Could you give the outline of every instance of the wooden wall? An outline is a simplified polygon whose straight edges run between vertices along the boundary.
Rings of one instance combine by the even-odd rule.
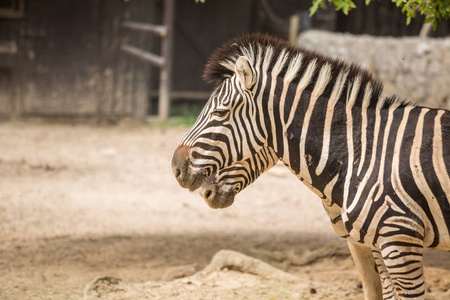
[[[18,19],[0,19],[0,32],[5,40],[11,41],[17,45],[17,52],[12,58],[14,62],[2,67],[7,61],[0,55],[0,104],[0,114],[10,115],[15,111],[22,116],[36,115],[41,116],[116,116],[127,115],[143,117],[156,111],[156,105],[152,108],[149,102],[151,93],[157,91],[159,70],[140,60],[120,51],[121,42],[160,54],[160,38],[149,34],[125,29],[121,26],[124,20],[162,24],[163,0],[135,0],[131,1],[117,0],[25,0],[24,18]],[[173,76],[173,91],[208,91],[212,88],[200,79],[204,65],[211,52],[226,40],[237,35],[252,31],[252,19],[248,17],[254,10],[255,1],[225,0],[207,1],[204,5],[193,1],[176,1]]]
[[[155,1],[133,0],[132,4],[121,0],[25,0],[24,17],[19,19],[0,19],[0,32],[3,36],[0,40],[0,54],[2,42],[17,44],[17,52],[13,57],[13,63],[7,63],[6,55],[0,56],[0,87],[4,87],[0,93],[0,114],[8,114],[50,116],[73,116],[128,115],[139,116],[146,115],[146,107],[142,108],[142,103],[147,104],[148,96],[142,102],[142,93],[145,93],[146,79],[141,77],[143,73],[148,74],[148,66],[136,63],[121,53],[119,48],[125,34],[134,42],[140,43],[138,38],[124,32],[122,26],[123,20],[131,15],[138,5],[147,22],[155,12]]]
[[[256,0],[215,0],[197,4],[194,0],[176,1],[174,42],[172,82],[173,96],[173,102],[191,100],[207,100],[208,93],[213,87],[202,80],[202,73],[207,60],[215,49],[231,38],[254,31],[254,21],[253,16],[256,12],[255,7]],[[157,87],[158,73],[154,71],[152,88]],[[157,105],[157,98],[152,96],[152,112],[156,111]],[[201,95],[190,99],[187,92],[194,92]],[[153,91],[153,96],[157,91]]]

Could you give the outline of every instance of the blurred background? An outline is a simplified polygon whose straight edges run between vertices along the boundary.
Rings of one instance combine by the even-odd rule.
[[[407,27],[405,15],[390,0],[372,1],[368,7],[360,0],[355,1],[357,7],[345,15],[331,6],[308,16],[312,1],[288,0],[207,0],[203,3],[190,0],[0,0],[0,300],[51,299],[80,299],[87,284],[96,277],[111,276],[130,282],[164,281],[186,276],[202,269],[220,249],[231,249],[258,258],[311,284],[305,290],[309,299],[363,299],[361,283],[344,241],[335,234],[319,200],[283,166],[277,165],[238,195],[232,207],[226,210],[211,210],[198,195],[180,188],[171,171],[171,157],[176,146],[195,120],[213,87],[201,79],[203,67],[213,51],[228,39],[251,32],[271,33],[292,43],[361,64],[384,83],[386,90],[425,105],[450,108],[450,22],[443,20],[434,32],[423,26],[424,17],[418,16]],[[450,299],[450,253],[427,251],[425,257],[427,288],[431,299]],[[233,282],[222,299],[278,299],[257,293],[234,297],[253,283]],[[220,299],[199,293],[196,297],[175,296],[148,296],[144,299]],[[293,286],[294,292],[285,299],[298,299],[301,291]],[[208,285],[221,286],[216,279],[208,278]],[[278,295],[280,288],[268,289]]]
[[[332,42],[342,40],[342,36],[334,35],[323,38],[314,38],[315,42],[302,42],[300,34],[312,29],[338,33],[365,34],[374,37],[418,37],[425,17],[419,16],[406,26],[406,16],[390,1],[374,1],[367,7],[362,0],[355,1],[357,7],[347,15],[335,11],[332,5],[325,9],[319,9],[313,17],[309,16],[310,1],[290,0],[283,1],[269,0],[217,0],[204,2],[172,0],[165,5],[162,0],[68,0],[62,1],[40,0],[0,0],[0,115],[4,117],[18,116],[119,118],[124,116],[145,119],[149,116],[159,115],[162,119],[197,111],[205,102],[212,87],[201,80],[203,66],[213,50],[229,39],[250,32],[271,33],[295,43],[314,48],[333,56],[347,56],[356,61],[352,51],[366,58],[362,63],[370,69],[379,63],[367,63],[371,40],[364,43],[364,49],[357,45],[352,48],[353,42],[337,47]],[[419,70],[392,67],[392,52],[377,48],[377,55],[392,75],[384,80],[387,84],[398,76],[424,74],[426,67]],[[436,48],[430,41],[415,47],[420,56],[428,55],[446,66],[434,72],[448,73],[448,46],[437,54],[431,51]],[[398,84],[401,96],[422,100],[433,92],[403,92],[402,87],[418,89],[416,79],[408,86],[409,79]],[[436,38],[450,35],[450,23],[444,20],[429,36]],[[397,53],[404,59],[412,49],[408,46],[394,46]],[[426,76],[419,84],[428,90],[435,79]],[[383,77],[387,70],[373,69],[373,74]],[[445,83],[445,94],[437,97],[448,98],[449,92]],[[160,73],[167,73],[169,78],[161,80]],[[409,59],[403,64],[414,65]]]

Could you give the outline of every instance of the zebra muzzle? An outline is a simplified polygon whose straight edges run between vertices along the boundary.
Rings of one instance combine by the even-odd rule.
[[[190,168],[189,157],[189,148],[186,146],[181,146],[176,149],[172,159],[172,170],[177,180],[181,187],[189,189],[190,191],[194,191],[198,189],[204,182],[206,178],[205,171],[194,171]]]
[[[173,156],[172,161],[172,170],[177,180],[181,187],[185,188],[189,188],[189,149],[185,146],[181,146],[176,149]]]

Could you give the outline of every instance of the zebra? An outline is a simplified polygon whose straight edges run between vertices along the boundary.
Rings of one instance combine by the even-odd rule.
[[[252,34],[231,40],[215,51],[205,67],[204,79],[216,83],[216,87],[197,120],[176,148],[172,161],[172,170],[180,185],[193,191],[207,184],[207,180],[234,166],[243,166],[265,148],[269,148],[304,184],[320,197],[336,233],[346,240],[363,284],[365,299],[425,299],[425,283],[423,273],[423,248],[450,251],[450,111],[419,106],[385,93],[382,84],[367,71],[357,66],[298,47],[291,46],[287,42],[268,35]],[[230,200],[215,202],[216,208],[232,205]]]

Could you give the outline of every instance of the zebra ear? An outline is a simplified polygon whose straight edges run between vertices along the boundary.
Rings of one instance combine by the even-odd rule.
[[[256,81],[256,75],[247,58],[243,56],[240,56],[237,60],[235,64],[235,71],[246,88],[249,89],[253,86]]]

